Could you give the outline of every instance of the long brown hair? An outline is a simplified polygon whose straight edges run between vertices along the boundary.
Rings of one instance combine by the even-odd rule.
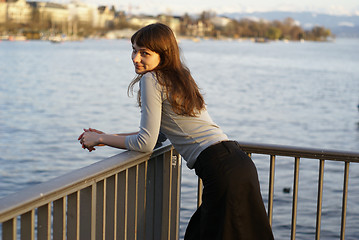
[[[192,116],[196,116],[201,110],[205,108],[205,103],[203,98],[196,83],[192,77],[189,70],[182,62],[180,58],[180,53],[176,39],[171,29],[166,25],[159,23],[151,24],[137,31],[131,38],[131,43],[143,47],[150,49],[160,55],[160,64],[153,70],[156,74],[158,80],[161,85],[165,86],[168,99],[174,112],[181,115]],[[128,91],[133,91],[133,87],[140,79],[143,75],[139,75],[130,83]],[[141,104],[140,95],[138,95],[138,103]]]

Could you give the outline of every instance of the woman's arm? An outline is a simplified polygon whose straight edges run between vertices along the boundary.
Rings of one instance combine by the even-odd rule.
[[[78,139],[82,145],[82,146],[85,150],[86,147],[89,151],[97,150],[93,147],[98,146],[104,146],[104,145],[122,149],[126,149],[125,140],[126,137],[130,135],[135,135],[139,133],[137,132],[129,133],[111,134],[107,134],[103,132],[96,129],[88,128],[90,129],[84,129],[84,132],[80,135]]]
[[[152,151],[155,147],[160,130],[162,110],[162,101],[163,103],[162,94],[163,88],[158,82],[156,78],[154,73],[149,72],[142,76],[140,81],[141,103],[141,116],[139,134],[133,135],[126,137],[126,145],[129,149],[137,151],[144,152]]]
[[[139,132],[132,133],[112,134],[106,134],[97,130],[84,129],[84,133],[80,135],[79,139],[83,148],[86,148],[90,151],[95,150],[94,146],[105,145],[122,149],[126,149],[144,152],[152,151],[156,145],[160,129],[162,109],[162,88],[152,73],[147,73],[140,79],[141,103],[141,115],[140,128]]]

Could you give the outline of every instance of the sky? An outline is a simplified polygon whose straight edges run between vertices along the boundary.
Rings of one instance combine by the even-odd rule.
[[[135,14],[142,13],[147,14],[170,13],[174,15],[188,13],[198,13],[211,10],[218,14],[224,13],[239,12],[270,11],[274,10],[289,11],[310,11],[318,13],[327,13],[337,15],[359,15],[359,0],[285,0],[205,0],[124,0],[79,0],[82,2],[91,3],[99,5],[114,5],[117,10],[123,10]],[[68,0],[58,0],[64,2]]]

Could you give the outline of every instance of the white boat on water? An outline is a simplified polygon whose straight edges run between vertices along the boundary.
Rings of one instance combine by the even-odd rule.
[[[53,43],[59,43],[63,42],[63,38],[61,36],[57,35],[53,36],[51,36],[49,37],[49,41]]]

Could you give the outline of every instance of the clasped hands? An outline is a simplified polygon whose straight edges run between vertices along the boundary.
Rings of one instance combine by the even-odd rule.
[[[102,146],[104,145],[99,143],[100,136],[98,135],[103,134],[105,133],[101,131],[94,129],[90,128],[88,129],[83,129],[84,131],[78,138],[83,149],[88,149],[89,152],[96,150],[94,147],[97,146]]]

